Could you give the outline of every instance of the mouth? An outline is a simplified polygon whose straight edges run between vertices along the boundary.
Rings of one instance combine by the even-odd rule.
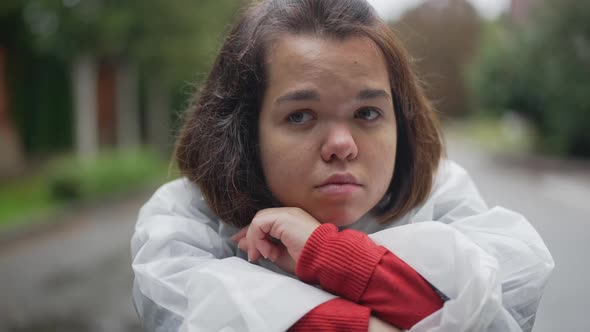
[[[335,195],[342,195],[351,194],[359,190],[362,186],[359,182],[353,175],[347,173],[345,174],[335,174],[329,177],[321,184],[316,187],[321,193]]]

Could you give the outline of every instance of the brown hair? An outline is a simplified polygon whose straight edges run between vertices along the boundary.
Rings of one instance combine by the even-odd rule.
[[[394,176],[385,196],[372,212],[383,222],[400,217],[426,200],[432,188],[434,175],[444,151],[442,135],[435,113],[411,67],[409,56],[386,24],[365,0],[265,0],[244,12],[226,38],[207,79],[188,111],[176,145],[176,160],[183,175],[199,186],[208,204],[221,220],[239,227],[248,225],[258,210],[278,205],[265,183],[258,150],[258,116],[266,86],[265,55],[273,40],[283,34],[307,34],[328,38],[344,39],[355,36],[370,37],[382,51],[387,60],[398,129],[398,143]]]

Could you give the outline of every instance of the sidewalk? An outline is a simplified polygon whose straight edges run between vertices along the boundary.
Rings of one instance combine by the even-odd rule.
[[[57,227],[34,232],[11,240],[0,252],[0,284],[3,290],[0,299],[0,331],[42,332],[47,331],[118,331],[122,332],[141,331],[131,300],[132,277],[129,243],[139,208],[151,194],[145,192],[105,203],[96,204],[64,214]]]

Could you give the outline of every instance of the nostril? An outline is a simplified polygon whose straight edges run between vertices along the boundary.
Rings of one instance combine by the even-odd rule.
[[[328,136],[321,149],[321,154],[324,161],[328,162],[336,159],[349,161],[355,159],[358,151],[356,144],[351,131],[347,128],[332,128]]]

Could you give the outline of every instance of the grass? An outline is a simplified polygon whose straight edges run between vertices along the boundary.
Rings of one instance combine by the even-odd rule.
[[[508,116],[500,119],[492,118],[475,117],[457,122],[448,123],[446,126],[446,134],[455,138],[467,141],[491,151],[512,154],[526,153],[534,150],[536,139],[536,134],[533,129],[520,119]]]
[[[38,176],[19,182],[14,182],[5,184],[0,187],[0,229],[10,227],[20,223],[24,220],[34,220],[36,216],[48,215],[54,212],[60,205],[52,199],[47,187],[43,178]]]
[[[101,152],[93,161],[82,161],[72,156],[61,157],[49,163],[38,173],[32,176],[7,183],[0,184],[0,230],[17,226],[52,215],[68,204],[75,202],[99,200],[115,194],[122,194],[134,191],[165,180],[168,172],[168,166],[167,162],[148,150],[134,150],[130,151],[109,151]]]

